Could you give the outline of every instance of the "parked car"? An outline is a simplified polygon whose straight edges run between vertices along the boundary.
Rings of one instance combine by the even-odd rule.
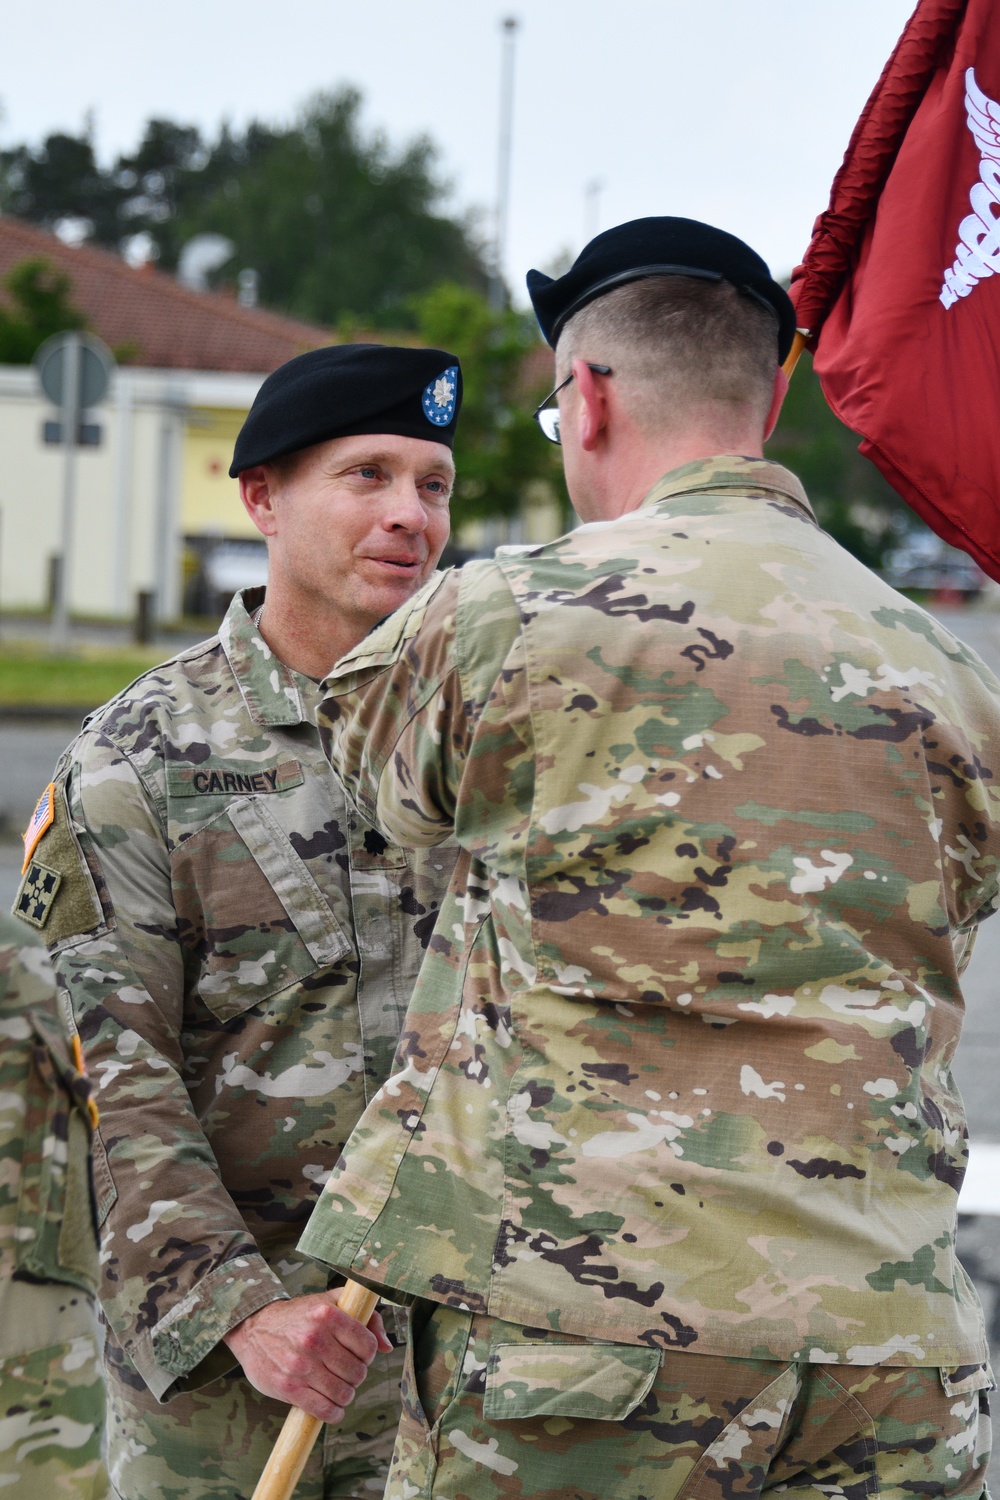
[[[951,595],[966,599],[978,597],[987,582],[987,576],[974,560],[960,550],[930,534],[915,539],[889,554],[883,576],[896,589],[925,591],[937,595]]]
[[[192,537],[185,540],[190,565],[186,568],[185,599],[185,613],[202,616],[222,616],[234,593],[243,588],[267,584],[267,550],[263,540]]]

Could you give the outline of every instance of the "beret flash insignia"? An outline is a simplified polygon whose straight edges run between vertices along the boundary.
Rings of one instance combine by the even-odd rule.
[[[62,881],[62,875],[32,858],[25,873],[13,908],[14,914],[37,928],[42,928],[47,921]]]
[[[458,383],[458,366],[451,366],[425,387],[422,396],[422,405],[425,416],[433,425],[441,427],[448,425],[454,416]]]

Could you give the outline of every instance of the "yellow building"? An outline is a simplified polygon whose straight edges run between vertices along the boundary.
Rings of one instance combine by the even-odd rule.
[[[237,482],[228,477],[228,469],[236,439],[246,413],[223,406],[190,408],[186,414],[181,465],[181,528],[185,535],[221,535],[255,537],[257,533],[239,501]]]

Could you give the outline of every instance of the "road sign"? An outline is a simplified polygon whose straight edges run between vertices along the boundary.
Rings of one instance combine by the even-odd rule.
[[[103,342],[78,330],[53,335],[36,352],[34,362],[43,391],[60,408],[59,430],[64,458],[60,555],[55,575],[51,640],[54,649],[64,649],[68,643],[75,511],[75,463],[76,449],[90,424],[81,424],[81,413],[105,398],[115,361]]]
[[[54,335],[44,342],[36,353],[34,361],[43,391],[56,406],[64,406],[66,399],[66,379],[72,360],[73,344],[78,347],[78,373],[76,399],[73,403],[78,410],[85,410],[99,403],[106,394],[115,361],[107,347],[98,339],[88,333],[66,332]]]
[[[97,447],[101,446],[102,430],[100,424],[79,422],[77,428],[77,447]],[[62,445],[65,441],[61,422],[53,420],[45,420],[42,426],[43,442],[47,445]]]

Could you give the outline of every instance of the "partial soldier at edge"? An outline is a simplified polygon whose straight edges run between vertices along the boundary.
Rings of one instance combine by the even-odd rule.
[[[95,1304],[98,1275],[98,1254],[89,1155],[95,1110],[88,1080],[73,1052],[58,1010],[54,974],[44,947],[23,925],[0,914],[0,1493],[8,1500],[39,1500],[43,1495],[66,1496],[70,1500],[104,1500],[109,1491],[101,1451],[106,1403]]]

